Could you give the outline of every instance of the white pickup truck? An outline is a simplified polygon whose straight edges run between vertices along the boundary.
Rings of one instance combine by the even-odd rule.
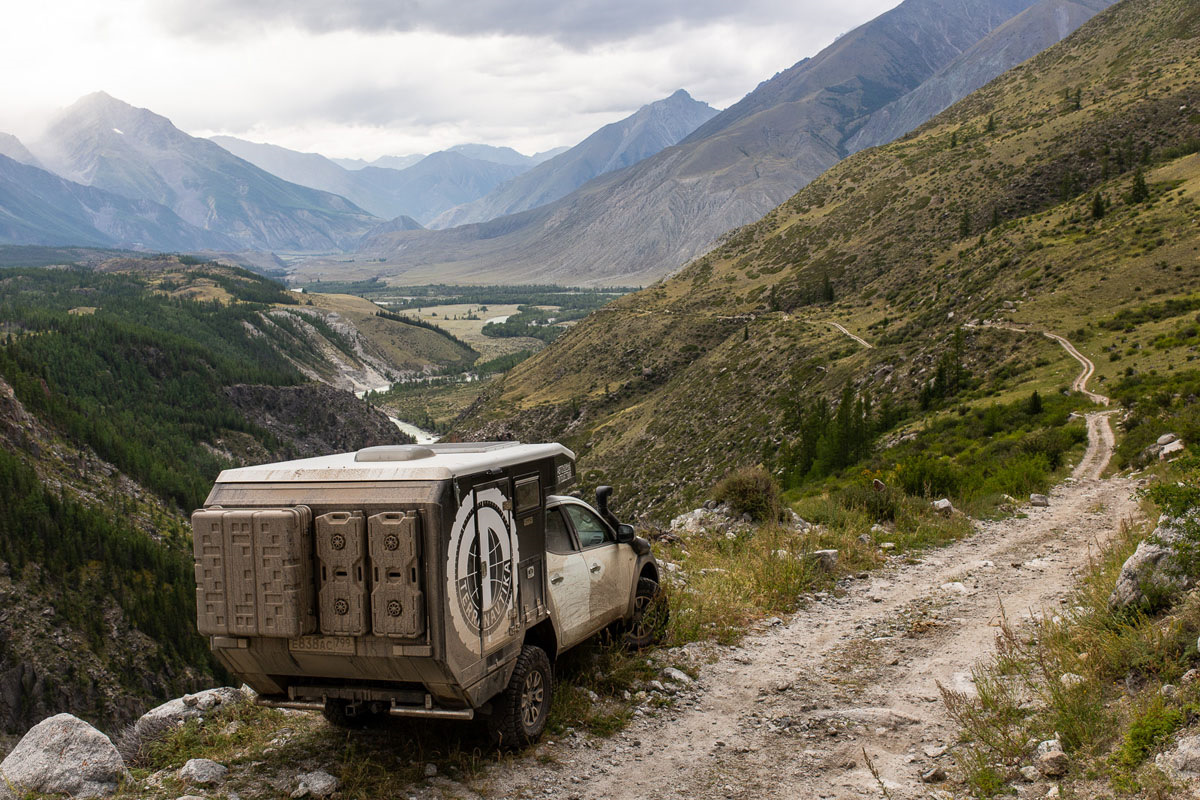
[[[575,482],[574,454],[562,445],[495,442],[369,448],[352,453],[222,471],[203,508],[193,513],[198,625],[221,662],[258,692],[264,705],[322,710],[330,720],[343,725],[376,714],[466,720],[482,715],[500,744],[519,747],[538,738],[545,726],[553,694],[553,662],[560,653],[603,630],[617,631],[629,647],[648,647],[663,633],[668,614],[650,545],[608,510],[609,487],[598,489],[596,508],[561,493]]]

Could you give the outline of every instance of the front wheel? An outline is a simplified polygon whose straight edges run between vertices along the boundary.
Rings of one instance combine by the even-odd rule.
[[[664,636],[669,619],[669,606],[659,584],[652,579],[643,577],[638,580],[634,602],[634,613],[623,636],[623,642],[627,648],[640,650],[660,642]]]
[[[519,748],[531,744],[541,736],[546,726],[553,695],[553,675],[548,656],[540,647],[526,645],[521,650],[508,685],[493,701],[493,710],[488,722],[489,732],[494,742],[504,748]]]

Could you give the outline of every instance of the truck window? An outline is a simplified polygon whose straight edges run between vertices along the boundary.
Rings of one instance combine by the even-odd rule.
[[[568,554],[578,551],[559,508],[553,508],[546,511],[545,524],[545,537],[546,547],[549,551],[562,554]]]
[[[576,505],[565,505],[564,508],[571,520],[580,543],[581,547],[585,549],[611,542],[615,542],[615,536],[599,517],[587,509]]]

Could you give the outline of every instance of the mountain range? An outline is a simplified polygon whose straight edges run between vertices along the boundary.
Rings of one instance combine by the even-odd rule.
[[[728,471],[754,463],[777,464],[802,436],[803,419],[845,420],[847,396],[886,419],[922,419],[911,430],[1039,392],[1069,396],[1080,365],[1042,331],[1066,336],[1093,361],[1095,390],[1114,397],[1160,391],[1163,405],[1181,401],[1191,389],[1164,389],[1197,373],[1185,364],[1199,341],[1194,318],[1200,280],[1200,14],[1191,0],[1126,0],[1105,10],[1066,39],[986,85],[897,142],[851,155],[761,219],[729,233],[720,245],[665,281],[612,302],[504,376],[457,423],[454,434],[466,439],[560,440],[579,454],[580,472],[593,484],[613,483],[628,507],[661,520],[701,502]],[[874,476],[894,481],[870,462],[847,481]],[[1162,410],[1157,400],[1134,403],[1149,419]],[[1145,448],[1162,429],[1130,433]],[[991,475],[1006,468],[1006,456],[985,466]]]
[[[13,137],[0,137],[0,153],[28,167],[52,172],[71,186],[6,166],[3,181],[25,180],[24,186],[0,186],[9,203],[1,209],[7,241],[305,254],[298,277],[333,279],[379,275],[411,282],[435,280],[631,284],[652,282],[702,253],[730,229],[757,218],[848,154],[894,138],[1074,28],[1109,0],[910,0],[840,38],[823,51],[766,80],[739,102],[720,113],[680,91],[598,131],[568,151],[525,156],[507,148],[467,144],[422,157],[384,157],[371,164],[347,162],[224,137],[211,141],[189,136],[158,115],[97,92],[71,106],[28,149]]]
[[[744,99],[707,121],[680,143],[625,169],[597,178],[555,202],[528,211],[444,231],[394,233],[368,240],[365,254],[387,262],[371,269],[407,282],[447,279],[519,282],[550,281],[585,284],[636,284],[653,282],[705,251],[727,230],[756,219],[852,151],[856,134],[883,111],[889,119],[933,113],[969,91],[970,84],[995,76],[1027,57],[1029,50],[1065,31],[1103,3],[1073,3],[1064,19],[1056,16],[1063,0],[909,0],[845,35],[821,52],[762,83]],[[932,81],[943,90],[928,89],[902,110],[889,107]],[[300,268],[307,273],[332,276],[339,266],[322,261]],[[1005,27],[1006,22],[1031,9],[1030,23]],[[1043,21],[1036,43],[1028,34]]]
[[[403,168],[377,165],[392,157],[385,157],[374,164],[351,170],[319,154],[298,152],[273,145],[251,142],[228,136],[214,136],[211,140],[230,152],[272,174],[296,184],[340,195],[376,216],[386,219],[407,215],[426,224],[439,214],[456,205],[474,200],[532,166],[532,160],[508,148],[487,148],[483,145],[454,148],[421,157]],[[496,156],[492,158],[481,158],[469,153]]]
[[[378,221],[342,197],[291,184],[236,157],[214,143],[182,133],[164,117],[130,105],[101,92],[84,97],[59,115],[30,150],[50,169],[68,180],[128,197],[163,204],[191,224],[236,240],[245,249],[292,251],[339,251],[349,248]]]
[[[430,227],[445,228],[488,220],[538,207],[563,197],[597,176],[622,169],[675,144],[719,112],[707,104],[695,100],[682,88],[667,98],[644,106],[629,117],[601,128],[579,144],[505,183],[476,201],[451,209],[435,219]]]

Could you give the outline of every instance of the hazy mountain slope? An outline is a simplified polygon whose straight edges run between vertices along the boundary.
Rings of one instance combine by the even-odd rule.
[[[561,198],[596,176],[624,168],[677,143],[700,125],[718,113],[705,103],[693,100],[686,91],[680,90],[669,97],[644,106],[629,117],[601,128],[576,146],[502,185],[484,197],[441,214],[432,224],[434,228],[443,228],[487,220],[527,210]]]
[[[596,179],[565,198],[533,211],[441,233],[396,234],[373,242],[367,253],[387,258],[390,270],[414,282],[435,276],[487,280],[625,284],[645,283],[668,273],[706,249],[726,230],[759,217],[844,156],[843,141],[861,119],[915,88],[996,27],[1031,4],[1031,0],[907,0],[898,7],[848,33],[817,55],[779,74],[700,127],[681,143],[626,169]],[[334,265],[323,264],[315,268],[327,275]]]
[[[349,170],[318,154],[297,152],[273,145],[256,143],[225,136],[214,136],[211,140],[235,155],[274,175],[290,182],[342,196],[368,212],[387,220],[402,216],[433,215],[444,212],[452,204],[474,199],[494,185],[532,166],[532,160],[508,148],[494,148],[483,145],[465,145],[415,160],[414,164],[401,168],[379,166],[379,162]]]
[[[528,168],[535,163],[533,157],[524,155],[510,147],[497,146],[475,143],[466,143],[447,148],[447,150],[473,159],[512,166]]]
[[[250,248],[310,251],[338,249],[350,245],[378,221],[341,197],[291,184],[242,160],[210,141],[192,137],[177,129],[165,118],[99,93],[87,96],[63,112],[33,149],[42,162],[67,179],[136,199],[160,203],[197,227],[223,234]]]
[[[40,168],[44,168],[18,138],[10,134],[0,132],[0,155],[6,156],[20,163]]]
[[[233,248],[236,243],[217,233],[203,230],[187,223],[166,207],[149,201],[129,199],[121,195],[67,181],[42,169],[17,162],[0,154],[0,244],[85,245],[112,247],[134,247],[167,250],[195,250]]]
[[[398,172],[376,167],[367,167],[352,174],[391,193],[395,202],[396,216],[407,215],[426,225],[447,209],[483,196],[504,182],[524,172],[530,166],[527,162],[516,165],[477,159],[452,150],[446,150],[431,154],[412,166]]]
[[[368,191],[366,199],[354,196],[358,187],[351,173],[333,161],[317,153],[304,153],[266,143],[256,143],[229,136],[214,136],[209,139],[236,156],[286,181],[343,196],[365,210],[382,217],[388,216],[371,207],[373,199]]]
[[[1100,325],[1124,308],[1189,296],[1200,290],[1200,85],[1200,13],[1190,0],[1125,0],[1082,26],[1076,33],[950,108],[905,140],[859,153],[833,168],[760,221],[732,233],[723,244],[664,283],[612,303],[508,374],[458,426],[468,437],[564,440],[580,454],[580,474],[590,483],[614,483],[629,505],[659,517],[701,497],[728,468],[770,458],[797,433],[798,406],[819,397],[836,398],[847,384],[885,402],[912,408],[936,376],[959,325],[996,318],[1034,330],[1030,336],[992,328],[963,328],[962,363],[972,378],[953,403],[980,403],[1068,386],[1079,368],[1037,330],[1068,334],[1097,365],[1097,391],[1127,375],[1178,368],[1194,341],[1192,304],[1132,336],[1124,325]],[[833,328],[836,321],[874,345],[868,350]],[[1145,202],[1133,195],[1139,168],[1150,186]]]
[[[360,169],[369,166],[399,170],[405,169],[418,163],[427,156],[425,154],[411,154],[400,156],[383,156],[372,162],[359,161],[358,166],[353,168]]]
[[[874,146],[885,144],[914,129],[952,104],[1006,71],[1064,38],[1098,12],[1112,5],[1115,0],[1041,0],[999,27],[913,91],[872,114],[866,122],[845,144],[846,150],[851,153]]]

